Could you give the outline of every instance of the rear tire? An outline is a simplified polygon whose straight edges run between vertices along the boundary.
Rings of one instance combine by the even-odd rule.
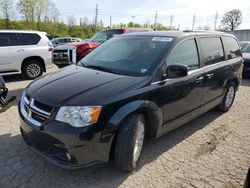
[[[220,105],[218,106],[218,110],[223,111],[221,112],[225,112],[229,111],[229,110],[231,107],[234,101],[236,92],[236,84],[233,82],[231,82],[228,87],[223,99]]]
[[[22,75],[27,79],[35,79],[41,76],[42,75],[44,70],[43,69],[42,63],[40,61],[33,59],[31,60],[30,60],[24,63],[23,67],[22,68]]]
[[[137,166],[139,160],[143,145],[145,134],[145,122],[146,124],[145,116],[142,114],[133,114],[129,116],[121,123],[121,126],[118,132],[117,138],[115,146],[114,157],[114,162],[117,167],[128,172],[131,172],[135,170]]]

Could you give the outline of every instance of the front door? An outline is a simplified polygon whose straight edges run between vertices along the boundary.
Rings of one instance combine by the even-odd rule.
[[[189,71],[187,76],[180,78],[166,79],[165,83],[162,87],[162,99],[163,107],[162,105],[163,115],[163,123],[166,123],[162,130],[165,132],[174,128],[189,119],[198,114],[201,105],[203,94],[203,82],[204,78],[203,75],[204,73],[202,69],[200,69],[199,57],[198,53],[196,40],[193,38],[189,38],[179,43],[173,50],[170,54],[166,61],[167,65],[176,64],[183,64],[187,66]],[[174,122],[169,124],[168,122]]]

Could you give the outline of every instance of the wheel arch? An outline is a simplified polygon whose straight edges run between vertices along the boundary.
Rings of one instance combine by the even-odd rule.
[[[43,72],[46,72],[46,68],[44,59],[42,57],[38,56],[31,56],[26,58],[22,61],[21,68],[22,71],[23,67],[23,66],[31,60],[36,60],[40,62],[41,63],[43,68]]]
[[[161,111],[157,104],[151,101],[147,101],[139,100],[140,101],[135,101],[127,104],[122,107],[118,110],[116,112],[111,118],[102,133],[101,139],[105,140],[110,139],[110,153],[109,151],[110,158],[112,158],[116,141],[116,136],[119,129],[121,123],[125,118],[134,113],[141,113],[145,115],[146,121],[146,136],[151,138],[155,138],[159,136],[161,133],[162,115]]]

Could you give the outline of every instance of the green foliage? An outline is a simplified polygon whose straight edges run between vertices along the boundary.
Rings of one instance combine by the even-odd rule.
[[[94,28],[93,30],[93,25],[84,25],[78,26],[80,25],[74,25],[70,26],[63,23],[45,22],[35,22],[31,25],[28,21],[21,20],[23,21],[13,21],[15,20],[10,21],[10,27],[6,28],[6,24],[5,26],[6,20],[4,19],[0,19],[0,29],[8,29],[25,30],[36,30],[43,31],[51,35],[58,36],[68,36],[82,38],[88,38],[92,37],[95,33]],[[98,26],[95,31],[100,31],[105,29],[107,28],[101,27],[103,26]]]

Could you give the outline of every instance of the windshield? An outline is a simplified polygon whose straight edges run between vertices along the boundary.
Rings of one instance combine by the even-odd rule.
[[[121,29],[117,30],[119,29],[115,30],[112,30],[102,31],[95,34],[90,40],[90,42],[98,42],[102,43],[116,35],[122,34],[124,31]]]
[[[89,54],[82,59],[79,64],[86,67],[99,69],[105,71],[113,72],[119,74],[129,75],[136,76],[141,76],[147,74],[153,65],[156,60],[160,57],[164,49],[168,47],[171,42],[173,38],[165,37],[143,36],[124,36],[120,37],[115,37],[101,45]]]
[[[250,43],[247,44],[241,49],[242,53],[250,53]]]

